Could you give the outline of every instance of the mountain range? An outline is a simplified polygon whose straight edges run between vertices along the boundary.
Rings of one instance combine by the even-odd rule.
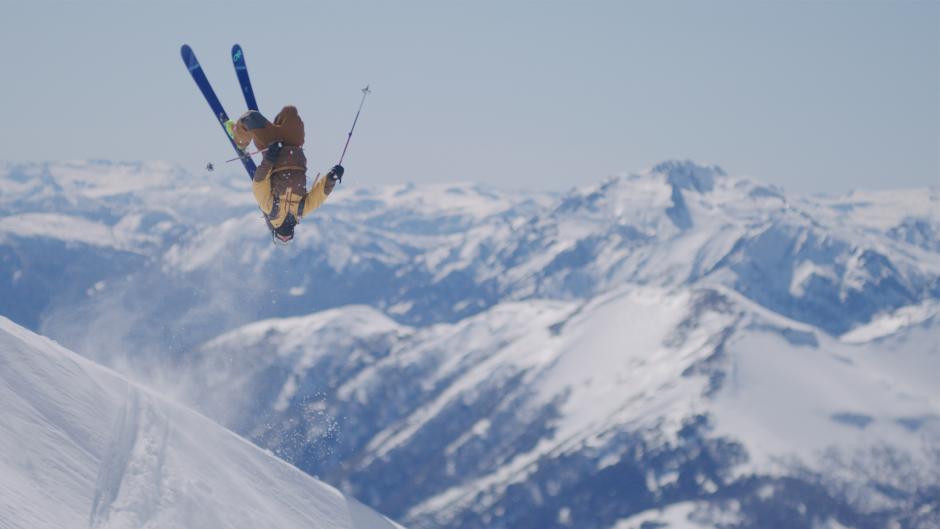
[[[288,462],[412,527],[565,527],[621,529],[659,527],[940,527],[940,226],[940,189],[853,192],[839,197],[789,195],[782,189],[687,161],[667,161],[643,172],[613,176],[561,193],[502,190],[470,184],[366,186],[343,184],[322,209],[298,227],[297,242],[285,249],[272,244],[245,182],[228,176],[192,174],[170,164],[83,162],[5,166],[0,177],[0,314],[184,401]]]

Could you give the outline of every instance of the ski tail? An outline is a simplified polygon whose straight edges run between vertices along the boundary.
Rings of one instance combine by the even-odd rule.
[[[238,43],[232,46],[232,60],[241,89],[245,99],[246,104],[249,110],[258,110],[258,105],[256,101],[248,72],[243,50]]]
[[[181,56],[184,63],[191,75],[210,107],[219,124],[226,133],[225,134],[233,148],[239,156],[250,178],[253,178],[256,168],[254,161],[240,150],[226,130],[226,122],[230,120],[228,116],[211,86],[202,68],[190,46],[184,44],[181,48]]]

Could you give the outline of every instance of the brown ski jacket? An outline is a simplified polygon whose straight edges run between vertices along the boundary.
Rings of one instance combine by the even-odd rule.
[[[266,159],[257,167],[252,183],[253,193],[259,206],[274,229],[282,225],[290,212],[298,220],[320,207],[331,192],[335,184],[327,178],[319,179],[308,193],[306,186],[306,159],[302,148],[304,141],[304,124],[294,106],[285,106],[271,123],[257,111],[248,111],[239,118],[233,130],[235,143],[243,150],[253,141],[259,151],[278,141],[283,142],[283,147],[274,161]]]

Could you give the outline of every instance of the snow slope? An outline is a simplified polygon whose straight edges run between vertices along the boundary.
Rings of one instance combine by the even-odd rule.
[[[110,528],[329,528],[390,529],[399,527],[336,490],[306,475],[192,411],[172,403],[7,320],[0,317],[0,450],[0,524],[5,528],[105,527]]]

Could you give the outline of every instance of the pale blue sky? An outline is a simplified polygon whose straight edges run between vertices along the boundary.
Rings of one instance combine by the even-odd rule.
[[[561,189],[679,157],[720,164],[733,174],[750,176],[800,192],[841,192],[849,189],[940,185],[940,2],[700,2],[696,1],[400,2],[136,2],[39,2],[3,2],[0,63],[4,125],[0,130],[0,160],[17,162],[84,158],[176,161],[199,174],[207,161],[229,158],[232,152],[178,57],[181,43],[192,45],[230,114],[239,114],[244,106],[229,58],[230,45],[242,43],[262,111],[271,115],[287,102],[297,105],[308,128],[307,152],[315,171],[330,166],[338,156],[364,84],[374,85],[346,160],[349,179],[372,183],[448,181],[481,181],[511,188]]]

